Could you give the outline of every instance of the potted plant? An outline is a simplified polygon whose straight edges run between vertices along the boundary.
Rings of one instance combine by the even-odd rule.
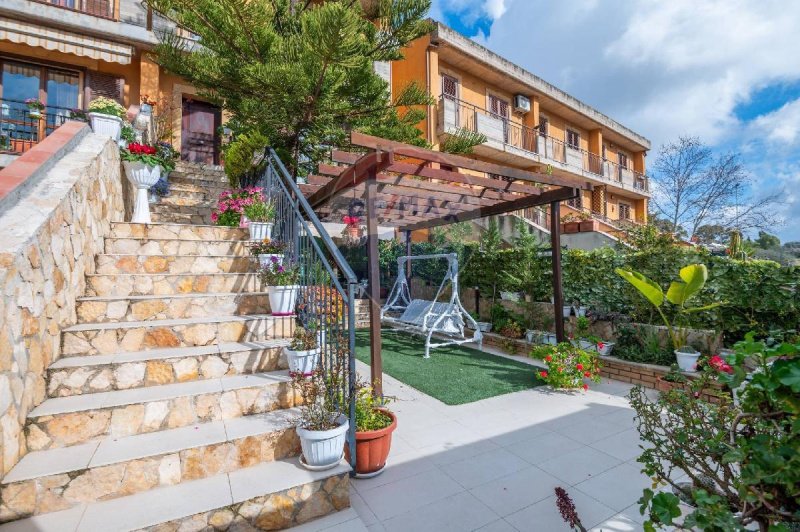
[[[346,215],[341,219],[345,225],[345,227],[343,231],[343,235],[345,235],[352,239],[361,239],[361,229],[360,224],[361,220],[359,216]]]
[[[273,316],[290,316],[295,314],[295,305],[300,286],[296,284],[299,278],[300,271],[298,265],[288,265],[283,263],[279,264],[270,262],[267,266],[263,267],[258,271],[261,279],[267,286],[271,312]]]
[[[318,342],[318,335],[316,331],[299,326],[295,327],[292,340],[289,346],[284,348],[287,358],[290,373],[298,373],[304,376],[310,376],[317,367],[320,353],[320,348]]]
[[[575,327],[575,334],[570,336],[572,344],[582,349],[592,351],[596,350],[597,343],[600,341],[597,337],[590,334],[590,322],[588,318],[584,316],[580,316],[576,318]]]
[[[516,321],[512,319],[508,319],[505,323],[498,331],[501,335],[507,338],[514,339],[519,339],[523,338],[524,334],[522,326]]]
[[[285,243],[275,240],[266,239],[258,242],[250,243],[250,252],[252,256],[257,257],[260,267],[266,267],[272,264],[279,265],[283,264],[284,254],[286,247]]]
[[[42,112],[45,108],[44,104],[36,98],[29,98],[24,101],[28,109],[28,113],[29,117],[33,119],[38,120],[42,118]]]
[[[250,236],[250,240],[259,241],[271,238],[275,209],[274,205],[271,201],[255,200],[243,207],[243,213],[246,217],[248,221],[248,227]]]
[[[717,307],[720,303],[714,303],[699,307],[690,308],[686,306],[687,302],[704,288],[708,275],[706,266],[702,264],[694,264],[682,268],[679,273],[681,281],[673,281],[665,294],[660,286],[640,273],[630,270],[616,269],[617,274],[634,286],[657,310],[667,328],[672,343],[679,367],[684,371],[695,371],[697,362],[701,354],[687,344],[689,330],[686,322],[688,315]],[[674,324],[667,318],[662,309],[666,301],[677,307],[677,311]]]
[[[128,121],[123,121],[121,128],[120,135],[118,142],[119,148],[126,148],[128,144],[136,142],[136,132],[132,125]]]
[[[666,392],[676,387],[681,387],[687,383],[687,377],[681,372],[677,363],[673,363],[670,367],[669,371],[663,376],[657,378],[656,389],[661,392]]]
[[[262,190],[257,187],[251,187],[247,188],[237,189],[223,191],[219,196],[217,208],[212,211],[211,216],[212,223],[222,226],[233,227],[247,227],[243,213],[244,207],[253,202],[263,202],[265,199]]]
[[[170,187],[168,182],[163,176],[149,189],[150,197],[150,203],[156,203],[160,200],[158,199],[169,196],[170,191]]]
[[[115,142],[119,141],[123,119],[126,114],[125,108],[115,100],[101,96],[91,101],[88,106],[89,116],[92,129],[95,134],[111,137]]]
[[[580,218],[572,213],[570,213],[562,218],[561,227],[563,233],[567,234],[571,234],[578,233],[580,229]]]
[[[562,310],[564,319],[569,318],[572,313],[572,309],[573,309],[571,305],[564,305]]]
[[[596,382],[600,380],[599,374],[600,366],[597,354],[586,351],[567,342],[563,342],[557,345],[538,348],[535,353],[536,358],[541,357],[547,366],[547,370],[540,370],[537,376],[555,388],[566,389],[588,389],[587,380]]]
[[[74,108],[69,111],[69,116],[70,120],[74,120],[78,121],[87,122],[88,118],[86,111],[82,109],[78,108]]]
[[[154,147],[136,143],[130,143],[127,148],[121,150],[121,156],[126,176],[131,183],[137,188],[133,214],[131,223],[151,223],[148,198],[148,190],[159,181],[161,168],[160,160]]]
[[[584,213],[585,217],[579,223],[579,232],[594,232],[599,231],[599,221],[593,218],[589,215]]]
[[[338,464],[343,456],[349,422],[348,418],[340,412],[338,405],[348,404],[340,395],[335,384],[339,377],[336,369],[332,368],[330,374],[326,377],[321,368],[316,368],[309,377],[298,372],[292,374],[293,387],[299,394],[301,398],[300,414],[296,431],[301,444],[302,454],[299,462],[309,470],[322,470],[334,467]]]
[[[383,471],[391,448],[392,434],[397,426],[397,419],[395,414],[385,407],[389,399],[375,397],[372,387],[357,382],[356,391],[355,411],[356,431],[355,435],[356,441],[356,475],[362,478],[368,478],[376,476]],[[349,461],[349,449],[345,449],[345,456]]]

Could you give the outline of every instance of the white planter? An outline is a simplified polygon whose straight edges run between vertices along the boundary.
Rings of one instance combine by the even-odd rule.
[[[546,345],[556,345],[558,344],[557,337],[554,333],[548,333],[543,336],[543,341],[542,343]]]
[[[284,286],[268,286],[268,293],[271,311],[273,316],[289,316],[294,315],[295,305],[296,300],[299,290],[299,285],[286,285]]]
[[[579,340],[577,341],[573,341],[573,345],[575,345],[586,351],[597,351],[597,345],[591,342],[584,340]]]
[[[563,316],[564,318],[568,318],[571,315],[572,311],[572,306],[563,306]]]
[[[306,376],[311,375],[317,366],[320,353],[320,347],[311,350],[295,351],[287,347],[283,347],[286,354],[290,373],[299,373]]]
[[[301,443],[304,465],[314,469],[332,467],[338,464],[343,455],[347,432],[349,428],[349,421],[346,416],[340,415],[336,421],[341,424],[333,429],[325,431],[311,431],[298,426],[296,431]]]
[[[140,162],[122,161],[126,176],[131,183],[137,188],[134,206],[134,212],[130,223],[151,223],[151,221],[148,198],[148,189],[157,183],[160,177],[160,166],[149,166]]]
[[[249,221],[248,226],[250,236],[250,240],[257,241],[261,241],[267,239],[271,239],[273,224],[272,222],[259,222]]]
[[[530,330],[526,330],[526,341],[529,343],[534,343],[537,339],[540,333],[538,331],[528,329]]]
[[[677,363],[681,370],[691,372],[696,371],[696,365],[701,353],[695,351],[687,352],[676,349],[674,352],[676,356]]]
[[[111,115],[96,113],[89,113],[88,115],[90,119],[91,127],[95,134],[103,136],[111,137],[115,142],[119,142],[122,124],[122,119],[118,117]]]
[[[273,264],[272,258],[276,258],[274,264],[278,265],[282,265],[284,256],[283,254],[259,254],[258,257],[259,263],[261,267],[267,267]]]
[[[485,332],[487,333],[491,331],[492,327],[492,323],[488,322],[483,322],[477,321],[478,329],[481,332]]]
[[[574,309],[577,317],[586,317],[587,307],[581,306],[578,307]]]
[[[520,297],[519,293],[513,292],[500,291],[500,295],[502,300],[510,301],[514,302],[518,302],[520,301]]]
[[[29,117],[33,119],[37,119],[37,120],[42,118],[42,114],[40,110],[36,109],[29,109],[28,113]]]
[[[597,346],[597,350],[599,354],[605,356],[610,355],[616,343],[610,342],[601,342],[603,348],[601,348],[599,343]]]

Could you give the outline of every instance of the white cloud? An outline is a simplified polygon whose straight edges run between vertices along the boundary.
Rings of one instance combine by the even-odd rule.
[[[780,108],[770,113],[760,116],[754,120],[754,129],[760,133],[760,135],[778,145],[792,146],[800,142],[800,99],[798,99],[787,103]]]

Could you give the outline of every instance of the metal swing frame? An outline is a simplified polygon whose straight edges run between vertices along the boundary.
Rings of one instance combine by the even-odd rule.
[[[431,348],[475,342],[482,348],[482,334],[475,321],[464,308],[459,298],[459,270],[457,254],[410,255],[398,257],[397,261],[398,267],[397,278],[387,299],[380,312],[380,320],[405,331],[426,336],[424,358],[429,358]],[[440,260],[445,258],[448,262],[447,272],[436,294],[432,301],[411,298],[409,283],[405,272],[407,264],[412,261],[423,260]],[[448,303],[438,301],[448,284],[453,288]],[[448,337],[443,342],[432,343],[434,333]],[[475,330],[472,337],[467,337],[464,330],[467,323]],[[399,317],[389,316],[389,312],[403,312]],[[420,305],[424,309],[417,315],[417,309]]]

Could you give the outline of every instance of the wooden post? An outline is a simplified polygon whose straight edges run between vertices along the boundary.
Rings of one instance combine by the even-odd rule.
[[[382,396],[382,358],[381,354],[380,285],[379,256],[377,217],[376,199],[377,185],[377,173],[374,165],[368,172],[366,184],[367,246],[369,302],[370,316],[370,349],[371,383],[373,387],[373,392],[376,397]]]
[[[564,302],[563,297],[561,255],[560,232],[560,202],[557,201],[550,204],[550,208],[551,218],[550,222],[552,259],[552,278],[554,299],[553,297],[555,321],[555,332],[558,343],[565,341],[563,309]]]
[[[411,232],[409,231],[405,231],[406,239],[406,255],[410,256],[412,251]],[[406,277],[409,283],[410,283],[412,271],[411,266],[411,261],[406,261]]]

